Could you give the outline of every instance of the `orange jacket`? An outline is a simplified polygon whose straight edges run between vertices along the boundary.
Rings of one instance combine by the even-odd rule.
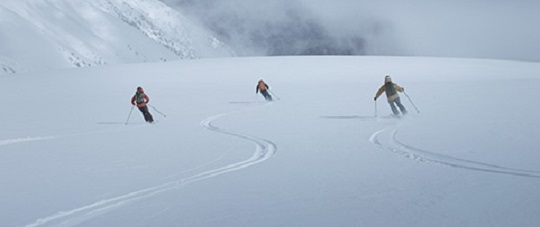
[[[396,84],[393,84],[394,89],[397,91],[395,94],[391,95],[390,96],[387,92],[387,96],[388,101],[392,101],[399,97],[398,93],[397,92],[403,92],[404,90],[403,88]],[[386,88],[386,86],[384,85],[380,87],[375,97],[376,100],[383,92],[386,92]]]
[[[260,90],[262,92],[266,92],[269,88],[269,86],[262,80],[260,80],[257,85],[256,89],[256,93],[260,92],[258,91]]]
[[[382,85],[377,92],[375,97],[375,101],[384,91],[386,93],[388,101],[392,101],[399,97],[398,92],[404,92],[404,88],[403,88],[396,84],[392,82],[392,80],[390,76],[386,76],[385,79],[385,84]],[[391,84],[396,91],[395,94],[389,94],[389,92],[386,92],[386,89],[387,83],[393,83]]]

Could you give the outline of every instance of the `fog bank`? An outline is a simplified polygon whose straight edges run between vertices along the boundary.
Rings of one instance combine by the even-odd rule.
[[[364,55],[399,55],[510,59],[519,60],[540,61],[540,22],[540,2],[531,0],[511,1],[494,0],[433,2],[426,0],[416,0],[404,2],[385,0],[378,1],[352,0],[325,1],[321,0],[280,0],[266,1],[244,0],[161,0],[187,15],[202,22],[229,44],[241,55],[309,55],[313,54]]]

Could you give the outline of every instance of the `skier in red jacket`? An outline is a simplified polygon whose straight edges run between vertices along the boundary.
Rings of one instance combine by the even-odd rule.
[[[146,122],[151,123],[153,123],[153,117],[150,113],[148,109],[147,103],[149,102],[149,98],[144,92],[143,88],[141,87],[137,87],[137,91],[133,97],[132,96],[131,103],[133,105],[137,105],[138,108],[142,113],[144,117]]]

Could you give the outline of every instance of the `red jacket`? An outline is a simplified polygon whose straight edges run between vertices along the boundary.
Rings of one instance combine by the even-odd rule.
[[[147,105],[146,104],[149,102],[149,98],[144,92],[138,91],[138,93],[141,92],[144,99],[144,101],[139,103],[136,103],[137,96],[137,93],[133,96],[131,100],[131,104],[134,105],[136,104],[138,108],[139,107],[143,107]]]

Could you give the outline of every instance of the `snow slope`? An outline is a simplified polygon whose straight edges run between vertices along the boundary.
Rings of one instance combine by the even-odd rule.
[[[248,58],[214,59],[59,70],[43,73],[0,76],[0,89],[5,96],[0,135],[0,220],[2,226],[538,226],[540,207],[539,107],[534,101],[540,84],[540,63],[467,59],[374,57],[278,57],[272,58]],[[382,98],[374,104],[373,96],[387,74],[392,75],[395,82],[402,86],[421,113],[416,112],[406,96],[400,95],[410,114],[402,119],[389,118],[390,109]],[[145,124],[137,109],[131,114],[129,124],[125,124],[130,112],[129,99],[139,85],[144,87],[150,98],[157,124]],[[279,100],[273,103],[265,103],[254,91],[258,78],[264,78]]]
[[[227,57],[234,56],[232,50],[197,23],[189,20],[176,11],[156,0],[88,0],[78,1],[56,0],[33,1],[29,0],[5,1],[0,3],[0,37],[2,41],[0,45],[0,74],[35,71],[40,71],[57,68],[92,66],[123,63],[164,61],[178,59],[191,59],[205,57]]]

